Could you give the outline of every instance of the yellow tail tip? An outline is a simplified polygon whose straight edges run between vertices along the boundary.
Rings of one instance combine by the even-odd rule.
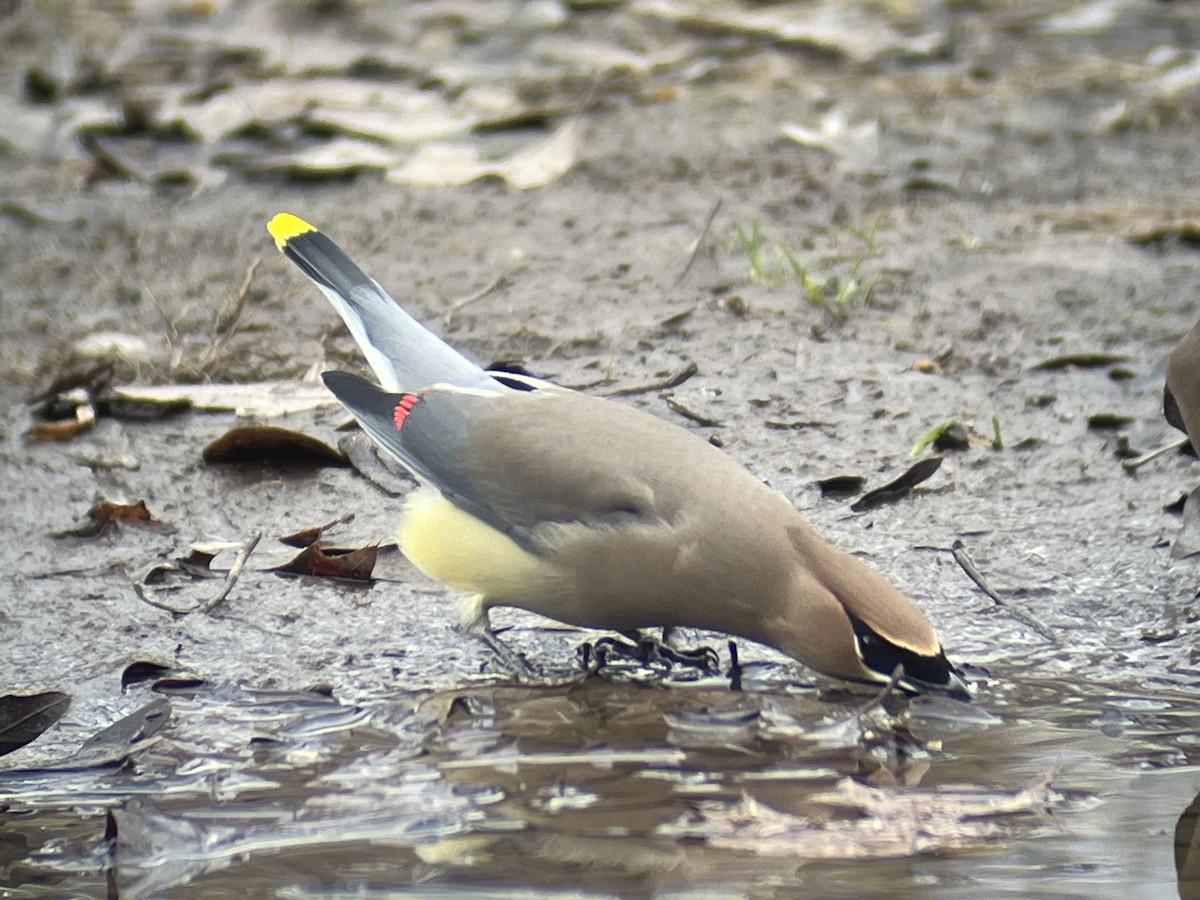
[[[268,231],[275,241],[277,248],[282,251],[288,241],[304,233],[318,231],[314,226],[294,215],[287,213],[277,213],[269,222],[267,226]]]

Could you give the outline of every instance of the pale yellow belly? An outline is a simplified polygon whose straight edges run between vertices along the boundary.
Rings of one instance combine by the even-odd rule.
[[[465,512],[447,500],[435,488],[423,487],[406,500],[397,541],[404,555],[424,573],[466,594],[480,594],[488,601],[523,605],[522,599],[542,597],[561,586],[562,574],[552,565],[528,552],[504,534]]]

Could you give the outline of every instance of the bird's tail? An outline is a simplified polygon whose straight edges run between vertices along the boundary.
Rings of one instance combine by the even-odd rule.
[[[457,352],[407,314],[385,290],[365,273],[331,240],[309,223],[289,213],[278,213],[268,224],[268,230],[280,251],[312,279],[340,314],[384,389],[391,392],[415,391],[438,382],[470,387],[498,387],[497,383],[481,368]]]

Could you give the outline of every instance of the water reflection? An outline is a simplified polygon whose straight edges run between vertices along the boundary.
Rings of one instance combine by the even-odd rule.
[[[757,675],[758,689],[738,693],[707,683],[612,682],[596,677],[548,686],[482,685],[455,691],[387,695],[348,705],[325,695],[211,686],[142,707],[172,712],[150,742],[135,740],[125,763],[0,774],[0,805],[6,810],[0,852],[0,877],[34,897],[79,894],[209,896],[238,892],[249,883],[302,896],[320,886],[403,891],[418,883],[450,890],[483,883],[518,891],[584,890],[643,894],[665,891],[798,889],[819,875],[825,896],[887,895],[960,896],[964,886],[986,891],[1031,871],[1078,889],[1102,874],[1116,895],[1169,877],[1166,811],[1190,770],[1160,768],[1194,759],[1197,714],[1182,696],[1147,697],[1133,689],[1027,679],[969,705],[942,698],[897,698],[869,705],[864,695],[789,686],[781,670]],[[1176,864],[1183,896],[1197,896],[1196,802],[1176,828]]]

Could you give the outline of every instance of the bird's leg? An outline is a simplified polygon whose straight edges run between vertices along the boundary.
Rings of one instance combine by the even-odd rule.
[[[489,612],[484,603],[483,595],[476,595],[464,601],[460,623],[462,630],[482,641],[492,652],[504,668],[518,681],[526,681],[540,674],[522,655],[514,650],[499,638],[490,626]]]

